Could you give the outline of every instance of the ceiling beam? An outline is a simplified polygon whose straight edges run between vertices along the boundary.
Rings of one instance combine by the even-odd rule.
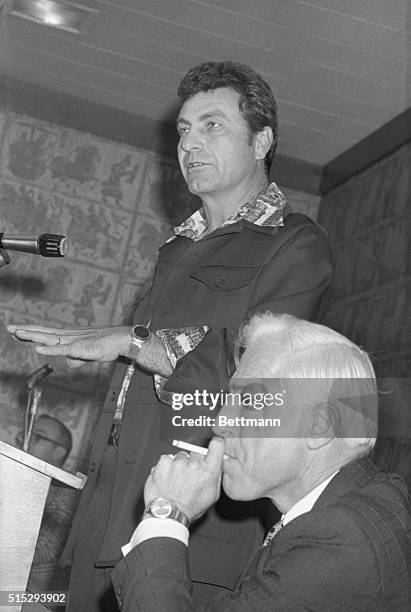
[[[411,107],[396,117],[340,155],[324,166],[319,192],[323,195],[334,189],[348,180],[353,176],[358,174],[384,157],[385,157],[406,143],[411,141]]]
[[[173,125],[160,122],[124,111],[114,110],[102,105],[84,100],[71,95],[52,91],[36,85],[0,75],[0,107],[19,114],[28,115],[46,122],[53,123],[75,130],[95,135],[107,139],[144,149],[152,150],[168,156],[175,156],[176,131]]]

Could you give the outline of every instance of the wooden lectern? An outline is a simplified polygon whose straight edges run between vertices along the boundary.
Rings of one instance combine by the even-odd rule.
[[[0,441],[0,591],[25,591],[34,553],[45,504],[51,480],[55,479],[76,489],[82,489],[87,477],[81,474],[75,475],[47,463],[4,442]],[[20,612],[22,604],[13,604],[0,607],[1,612]]]

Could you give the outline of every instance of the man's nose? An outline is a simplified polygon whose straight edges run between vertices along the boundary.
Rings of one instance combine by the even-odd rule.
[[[221,437],[226,438],[239,437],[240,429],[239,420],[238,418],[241,414],[241,408],[239,405],[226,403],[215,418],[215,424],[212,429],[215,434]]]
[[[180,141],[180,146],[184,151],[188,152],[197,149],[201,149],[203,145],[203,141],[201,135],[198,130],[192,128],[187,132],[182,135]]]

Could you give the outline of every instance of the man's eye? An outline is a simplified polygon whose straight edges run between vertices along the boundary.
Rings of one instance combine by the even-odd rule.
[[[215,121],[209,120],[207,123],[207,127],[211,129],[216,129],[222,126],[221,125],[221,124]]]
[[[177,129],[178,134],[181,136],[187,133],[188,133],[189,128],[184,126],[179,126]]]

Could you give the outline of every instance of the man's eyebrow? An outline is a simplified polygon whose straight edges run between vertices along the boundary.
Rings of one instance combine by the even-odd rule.
[[[176,121],[176,124],[177,126],[181,124],[189,125],[190,123],[190,122],[182,117],[178,117]]]
[[[214,109],[205,113],[200,116],[200,120],[205,120],[215,116],[226,118],[226,115],[222,110],[218,109]]]
[[[227,115],[222,111],[218,109],[215,109],[202,114],[199,118],[200,121],[204,121],[213,117],[219,116],[217,117],[227,118]],[[183,117],[178,117],[176,122],[177,126],[181,124],[190,125],[191,125],[191,122]]]

